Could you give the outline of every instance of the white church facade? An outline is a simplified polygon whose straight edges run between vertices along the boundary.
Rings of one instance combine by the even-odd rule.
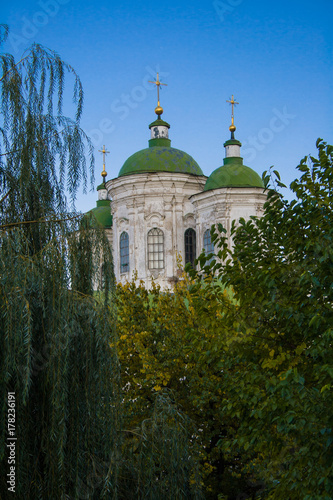
[[[163,288],[172,288],[179,276],[178,256],[180,256],[183,266],[188,262],[193,262],[203,249],[209,253],[213,251],[210,234],[212,224],[221,223],[229,231],[232,221],[241,217],[247,219],[252,215],[261,216],[266,198],[261,177],[255,171],[244,165],[240,154],[241,144],[234,136],[235,128],[232,112],[231,139],[224,142],[225,152],[224,164],[212,172],[209,177],[205,176],[199,166],[191,156],[180,150],[171,147],[169,132],[170,125],[160,118],[163,112],[158,99],[158,105],[155,110],[158,118],[149,125],[151,135],[148,148],[139,151],[128,158],[120,170],[118,177],[106,181],[105,163],[103,167],[103,182],[98,188],[98,198],[97,207],[92,210],[96,218],[105,228],[112,248],[116,281],[124,282],[131,280],[134,272],[148,289],[154,279]],[[160,83],[158,77],[156,83],[158,89]],[[232,107],[235,102],[232,96]]]

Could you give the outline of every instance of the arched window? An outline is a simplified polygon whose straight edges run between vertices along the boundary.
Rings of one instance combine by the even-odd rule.
[[[190,228],[185,231],[185,263],[186,265],[189,261],[191,263],[194,268],[194,262],[196,258],[196,233],[194,229]]]
[[[162,230],[158,228],[152,228],[148,233],[148,269],[164,269],[164,235]]]
[[[120,273],[128,272],[129,270],[129,237],[127,232],[122,232],[120,236]]]
[[[205,252],[206,256],[207,255],[214,252],[214,245],[211,240],[211,238],[210,229],[207,229],[204,233],[203,240],[203,244]],[[213,258],[211,258],[208,263],[210,263],[212,259]]]

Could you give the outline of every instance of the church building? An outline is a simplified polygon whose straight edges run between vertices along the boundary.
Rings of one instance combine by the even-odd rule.
[[[261,216],[266,198],[261,178],[255,171],[244,165],[241,155],[241,143],[235,137],[235,131],[233,107],[236,103],[233,96],[230,101],[232,108],[231,138],[224,143],[225,153],[223,165],[214,170],[209,177],[205,176],[196,161],[188,154],[172,147],[169,137],[170,125],[160,117],[163,113],[159,98],[159,88],[161,84],[158,74],[154,83],[157,87],[158,101],[155,111],[157,118],[149,125],[150,135],[148,147],[131,155],[122,166],[117,177],[106,181],[105,160],[105,145],[103,149],[103,183],[97,188],[98,196],[97,207],[92,211],[98,222],[104,226],[112,248],[116,280],[123,282],[132,279],[133,272],[137,273],[137,280],[143,280],[147,288],[151,287],[152,280],[160,284],[162,288],[171,288],[178,279],[179,273],[177,257],[181,257],[183,265],[194,262],[203,249],[208,253],[214,251],[210,235],[212,224],[221,223],[229,234],[232,221],[241,217],[247,219],[252,215]]]

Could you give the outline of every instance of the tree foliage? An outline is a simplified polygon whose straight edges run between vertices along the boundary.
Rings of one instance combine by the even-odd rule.
[[[318,157],[305,157],[298,166],[301,176],[290,185],[296,199],[289,202],[275,189],[269,189],[263,217],[240,221],[232,226],[233,249],[229,250],[224,229],[220,225],[212,232],[217,255],[212,271],[225,286],[234,291],[235,303],[224,315],[225,325],[233,325],[238,332],[229,342],[229,354],[223,364],[223,397],[221,401],[221,418],[232,418],[235,423],[234,431],[220,439],[219,445],[226,454],[240,454],[248,460],[245,468],[252,468],[259,479],[264,480],[266,486],[261,498],[278,499],[328,499],[333,497],[332,465],[333,461],[332,406],[332,388],[333,366],[332,350],[333,252],[332,198],[333,180],[333,147],[318,139]],[[203,268],[209,272],[204,256],[202,256]],[[204,273],[195,277],[208,281]],[[278,186],[283,186],[276,172]],[[270,177],[265,174],[264,179],[268,182]]]
[[[156,284],[148,291],[143,283],[136,285],[135,280],[129,283],[117,285],[117,327],[118,339],[117,346],[121,369],[121,381],[123,389],[123,413],[125,434],[124,449],[130,451],[130,460],[138,474],[143,462],[147,475],[163,464],[167,476],[162,479],[188,485],[181,489],[164,487],[165,498],[212,498],[236,498],[238,494],[250,494],[258,489],[250,473],[242,474],[240,457],[225,458],[217,443],[233,423],[230,419],[221,418],[220,403],[223,396],[223,371],[228,339],[235,335],[234,329],[229,330],[223,319],[225,312],[231,305],[232,299],[218,282],[212,281],[209,286],[192,283],[184,276],[171,291],[163,291]],[[156,429],[154,438],[161,439],[170,450],[167,455],[160,451],[159,445],[151,446],[151,432],[146,433],[147,426]],[[156,405],[160,400],[169,401],[166,411],[160,413],[163,422],[156,423]],[[188,459],[183,458],[183,467],[171,468],[168,459],[176,464],[181,454]],[[181,430],[181,437],[177,437],[178,449],[172,449],[173,438],[167,435],[177,436]],[[132,472],[130,476],[132,486],[139,483],[139,477]],[[176,418],[164,420],[170,411],[170,405]],[[163,494],[155,493],[151,498],[162,498]],[[145,456],[141,455],[143,441],[145,445]],[[159,480],[155,487],[165,484]],[[128,494],[129,489],[126,498],[133,498]]]
[[[63,189],[67,188],[73,204],[79,184],[87,181],[86,149],[91,156],[90,143],[80,128],[83,99],[82,85],[74,70],[51,51],[34,44],[17,62],[10,54],[1,54],[0,177],[0,415],[0,494],[8,490],[8,392],[15,392],[16,492],[18,498],[41,499],[47,498],[192,499],[329,499],[333,497],[332,374],[332,300],[333,238],[332,223],[333,147],[318,139],[318,157],[305,157],[298,166],[301,176],[290,185],[296,197],[290,203],[275,189],[269,189],[270,175],[263,175],[269,193],[263,217],[232,224],[233,249],[229,248],[224,229],[219,224],[212,233],[217,256],[199,256],[200,271],[191,270],[191,279],[184,276],[172,292],[162,291],[155,284],[149,291],[134,282],[114,287],[112,260],[106,237],[91,218],[68,213]],[[72,79],[75,109],[74,120],[62,115],[65,75]],[[1,44],[6,39],[7,29],[0,33]],[[283,186],[277,173],[276,187]],[[104,288],[97,294],[93,291],[100,285]]]
[[[38,45],[33,45],[17,62],[10,54],[1,54],[0,193],[0,352],[0,414],[0,492],[5,495],[8,490],[7,392],[14,392],[16,408],[15,422],[16,452],[15,458],[16,494],[18,498],[84,498],[116,495],[117,439],[118,363],[110,344],[113,328],[109,312],[109,299],[113,281],[111,254],[105,236],[90,219],[67,213],[64,191],[66,186],[73,202],[79,185],[87,180],[86,149],[92,153],[89,142],[80,128],[83,94],[81,83],[74,70],[55,53]],[[73,94],[76,108],[74,120],[64,116],[62,110],[66,74],[73,78]],[[97,301],[92,291],[98,282],[101,263],[106,272],[104,301]]]

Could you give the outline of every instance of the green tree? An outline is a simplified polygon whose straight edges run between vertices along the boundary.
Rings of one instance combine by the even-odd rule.
[[[244,492],[253,493],[257,488],[250,473],[243,474],[239,455],[226,458],[217,444],[229,427],[234,428],[233,419],[221,417],[220,404],[223,394],[223,364],[228,352],[228,339],[233,339],[237,332],[223,321],[225,310],[231,306],[231,299],[216,280],[208,286],[189,282],[185,275],[171,291],[162,291],[156,284],[148,291],[142,283],[137,285],[135,281],[117,285],[117,309],[118,353],[121,365],[121,377],[123,389],[124,427],[124,456],[128,465],[122,476],[130,486],[142,484],[142,475],[139,471],[144,470],[146,479],[143,483],[148,486],[151,475],[160,479],[154,486],[168,492],[167,484],[174,484],[169,497],[165,492],[165,498],[195,498],[202,493],[204,498],[216,500],[220,493],[222,498],[235,498]],[[177,437],[178,447],[165,454],[165,445]],[[174,497],[175,489],[187,479],[187,488]],[[161,478],[157,473],[163,466],[169,473]],[[161,400],[170,402],[157,412]],[[169,463],[178,464],[173,470],[169,467]],[[153,491],[152,498],[162,498]],[[176,417],[170,418],[170,407]],[[126,499],[131,497],[128,488]]]
[[[318,139],[318,157],[305,157],[298,166],[301,176],[290,185],[296,199],[289,202],[274,188],[269,189],[263,217],[240,221],[232,226],[233,250],[229,251],[224,228],[219,225],[213,232],[213,240],[218,253],[211,270],[220,281],[234,293],[235,303],[224,315],[225,324],[236,326],[236,334],[229,341],[229,354],[223,363],[221,419],[233,418],[235,425],[233,430],[218,443],[226,454],[242,455],[245,469],[252,469],[258,478],[265,481],[266,486],[261,498],[278,499],[330,499],[333,495],[333,441],[332,424],[333,418],[332,395],[333,361],[332,349],[333,301],[333,147]],[[211,274],[205,258],[201,256],[203,272],[200,277],[206,281]],[[277,187],[283,185],[275,171]],[[270,177],[265,174],[266,186]]]
[[[0,193],[0,355],[0,490],[1,496],[8,493],[9,454],[8,443],[10,424],[15,426],[15,492],[18,498],[42,499],[115,497],[116,493],[117,456],[118,366],[116,357],[109,345],[114,326],[110,319],[110,299],[113,286],[112,260],[106,238],[91,219],[68,213],[64,193],[66,187],[73,203],[80,183],[87,181],[86,148],[91,156],[90,169],[92,175],[92,151],[89,141],[80,128],[83,94],[81,83],[74,70],[55,53],[38,45],[33,45],[17,63],[10,54],[1,54]],[[66,72],[73,81],[75,116],[72,120],[63,115],[62,105]],[[105,270],[104,301],[96,300],[93,291],[98,282],[101,264]],[[7,421],[8,410],[15,400],[15,424],[12,410]],[[2,26],[2,42],[6,39],[7,28]],[[16,396],[8,403],[8,391]]]

